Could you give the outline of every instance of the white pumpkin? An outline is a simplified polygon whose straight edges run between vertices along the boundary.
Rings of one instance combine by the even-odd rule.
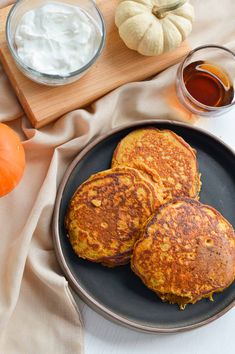
[[[122,39],[128,48],[135,50],[141,54],[148,56],[154,56],[171,50],[179,46],[184,39],[188,36],[192,29],[192,24],[194,17],[194,10],[192,5],[185,1],[165,0],[120,0],[115,13],[115,23],[119,30],[119,34]]]

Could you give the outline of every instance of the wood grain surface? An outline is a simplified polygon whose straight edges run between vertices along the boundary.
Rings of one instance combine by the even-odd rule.
[[[180,47],[173,51],[156,57],[145,57],[127,48],[121,40],[114,22],[114,15],[118,0],[99,0],[97,2],[105,20],[107,33],[106,44],[103,53],[86,75],[76,82],[66,86],[54,87],[44,86],[33,82],[24,76],[17,68],[7,46],[4,31],[6,19],[11,6],[0,10],[0,58],[7,74],[26,114],[34,127],[39,128],[55,120],[64,114],[70,111],[87,105],[114,89],[128,82],[140,81],[150,77],[168,67],[174,64],[187,54],[190,49],[186,41]]]

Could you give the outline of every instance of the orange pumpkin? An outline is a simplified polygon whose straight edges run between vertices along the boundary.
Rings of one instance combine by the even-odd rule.
[[[17,134],[10,128],[7,125],[0,123],[0,197],[4,196],[13,190],[22,178],[25,166],[25,154],[24,149]]]

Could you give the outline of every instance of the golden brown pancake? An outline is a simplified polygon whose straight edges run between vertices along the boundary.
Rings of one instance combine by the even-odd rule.
[[[123,165],[138,169],[140,171],[154,182],[159,193],[163,193],[165,201],[172,199],[174,197],[186,197],[197,198],[200,190],[200,180],[195,151],[183,139],[173,132],[169,130],[161,130],[152,127],[135,130],[122,139],[118,145],[114,153],[112,163],[112,167]]]
[[[136,243],[134,247],[131,265],[133,270],[142,280],[146,286],[154,291],[163,301],[167,301],[178,304],[182,310],[189,303],[193,304],[203,298],[212,298],[213,293],[222,291],[226,288],[234,281],[235,275],[235,236],[233,228],[225,218],[217,211],[210,206],[204,205],[197,201],[187,198],[177,198],[163,205],[159,209],[150,219],[147,223],[141,237]]]
[[[100,172],[92,176],[78,188],[71,200],[65,219],[65,224],[72,247],[78,256],[96,262],[100,262],[108,266],[114,266],[128,263],[135,242],[138,238],[143,224],[146,220],[162,202],[157,195],[155,189],[149,181],[144,179],[142,175],[136,170],[128,167],[119,167],[112,169]]]

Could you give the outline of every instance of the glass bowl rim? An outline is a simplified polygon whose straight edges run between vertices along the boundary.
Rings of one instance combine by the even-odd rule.
[[[194,53],[203,49],[212,49],[210,48],[219,49],[225,51],[230,54],[235,58],[235,52],[226,47],[214,44],[206,44],[208,45],[203,45],[195,48],[189,52],[181,63],[179,67],[177,72],[177,76],[178,84],[180,84],[182,90],[184,95],[188,98],[196,105],[203,109],[205,109],[209,111],[221,111],[225,109],[227,109],[231,107],[235,104],[235,100],[232,102],[230,104],[218,107],[208,106],[198,101],[190,94],[185,85],[183,78],[183,69],[185,64],[189,58],[193,56]]]
[[[44,78],[48,80],[64,80],[72,78],[84,73],[88,69],[92,66],[102,53],[105,44],[106,38],[106,28],[104,18],[100,10],[94,1],[95,0],[89,0],[93,5],[101,21],[102,28],[101,35],[101,40],[98,48],[96,52],[90,61],[77,70],[72,72],[68,73],[68,75],[50,74],[38,71],[24,63],[17,54],[16,51],[11,42],[11,21],[13,16],[17,11],[19,5],[26,0],[18,0],[12,7],[9,12],[7,17],[5,29],[6,35],[6,39],[8,47],[12,56],[18,65],[19,65],[25,70],[31,72],[34,76],[38,77],[39,76]]]

